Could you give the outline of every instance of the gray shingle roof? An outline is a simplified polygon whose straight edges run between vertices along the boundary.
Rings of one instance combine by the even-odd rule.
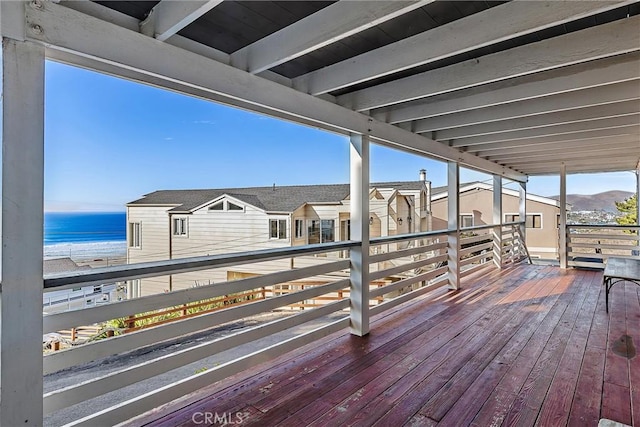
[[[329,185],[311,185],[215,189],[175,190],[159,190],[146,195],[140,199],[127,203],[131,206],[154,205],[174,205],[172,212],[187,212],[212,200],[219,198],[225,194],[269,212],[292,212],[306,203],[338,203],[348,197],[350,188],[348,184],[331,184]],[[372,188],[394,188],[404,190],[419,190],[423,184],[419,181],[407,181],[405,182],[387,182],[370,184]]]

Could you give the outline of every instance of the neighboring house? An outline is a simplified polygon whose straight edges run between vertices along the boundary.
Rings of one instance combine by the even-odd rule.
[[[115,293],[115,284],[105,284],[103,285],[85,286],[68,289],[49,291],[43,292],[43,311],[49,313],[58,312],[81,308],[111,301]],[[66,257],[61,258],[47,259],[43,260],[43,271],[44,275],[63,273],[69,273],[91,269],[90,265],[79,265],[70,258]]]
[[[254,250],[349,240],[349,184],[331,185],[282,186],[243,188],[189,190],[165,190],[153,192],[127,205],[127,262],[132,263]],[[373,237],[430,230],[429,203],[430,184],[426,179],[426,174],[421,170],[420,181],[375,183],[370,186],[370,233]],[[254,266],[235,266],[233,271],[212,270],[132,281],[128,282],[128,295],[132,297],[186,288],[286,268],[289,264],[273,262]],[[316,262],[327,262],[315,257]]]
[[[532,257],[548,258],[557,258],[559,238],[558,229],[560,214],[559,201],[552,199],[527,193],[526,202],[526,242],[528,250]],[[460,185],[460,228],[489,224],[493,224],[493,198],[492,185],[480,182],[473,182]],[[446,187],[437,187],[432,189],[432,198],[433,230],[447,229],[447,200],[448,196]],[[503,214],[502,222],[510,222],[519,220],[519,191],[503,188],[502,192]]]

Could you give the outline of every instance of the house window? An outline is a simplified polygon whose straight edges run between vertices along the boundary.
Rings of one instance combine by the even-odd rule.
[[[304,236],[304,221],[301,219],[295,219],[295,237],[296,239],[303,238]]]
[[[243,211],[244,209],[244,207],[240,206],[230,202],[227,202],[227,210],[232,211]]]
[[[525,228],[542,228],[542,216],[539,214],[527,214],[526,217]],[[518,214],[505,214],[505,222],[515,222],[520,221]]]
[[[459,219],[459,223],[461,228],[473,227],[474,223],[473,218],[474,220],[473,215],[466,214],[460,215]]]
[[[129,222],[129,247],[134,248],[141,248],[141,224],[138,222]]]
[[[209,210],[212,211],[222,211],[224,208],[224,202],[222,201],[219,202],[209,207]]]
[[[286,239],[287,235],[286,231],[287,221],[283,219],[279,220],[273,219],[270,222],[270,238],[282,239]]]
[[[173,218],[173,235],[176,236],[186,236],[187,234],[187,218]]]
[[[308,233],[308,244],[332,242],[335,241],[335,220],[312,220],[309,222]]]

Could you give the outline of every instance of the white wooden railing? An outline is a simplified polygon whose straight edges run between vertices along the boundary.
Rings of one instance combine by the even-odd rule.
[[[270,312],[298,303],[332,294],[332,300],[315,308],[289,312],[287,316],[251,327],[76,384],[46,393],[43,398],[45,415],[165,373],[222,352],[322,318],[321,325],[244,355],[215,367],[121,402],[116,405],[75,421],[72,425],[113,425],[253,366],[271,359],[349,326],[350,288],[350,260],[336,256],[324,258],[316,265],[279,271],[259,276],[148,296],[67,312],[43,315],[44,333],[48,333],[235,293],[248,291],[298,280],[322,277],[326,283],[232,307],[93,342],[44,355],[44,375],[105,358],[212,329],[226,323]],[[449,249],[447,235],[456,231],[441,231],[377,238],[370,241],[370,282],[379,282],[370,291],[369,312],[375,315],[411,299],[449,284],[447,260]],[[128,265],[46,276],[44,286],[49,290],[116,282],[253,263],[339,253],[359,246],[358,242],[342,242]],[[502,262],[512,262],[522,256],[518,222],[501,226],[481,226],[462,230],[458,253],[463,276],[493,265],[495,235],[499,231]]]
[[[581,225],[573,224],[567,226],[567,245],[568,265],[574,267],[603,268],[607,258],[612,256],[619,257],[640,259],[640,253],[639,238],[640,226],[634,225],[627,226],[619,225]]]

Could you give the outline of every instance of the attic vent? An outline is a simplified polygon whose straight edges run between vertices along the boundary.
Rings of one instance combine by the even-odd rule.
[[[228,202],[228,207],[226,208],[230,211],[243,211],[244,209],[243,207],[230,202]]]

